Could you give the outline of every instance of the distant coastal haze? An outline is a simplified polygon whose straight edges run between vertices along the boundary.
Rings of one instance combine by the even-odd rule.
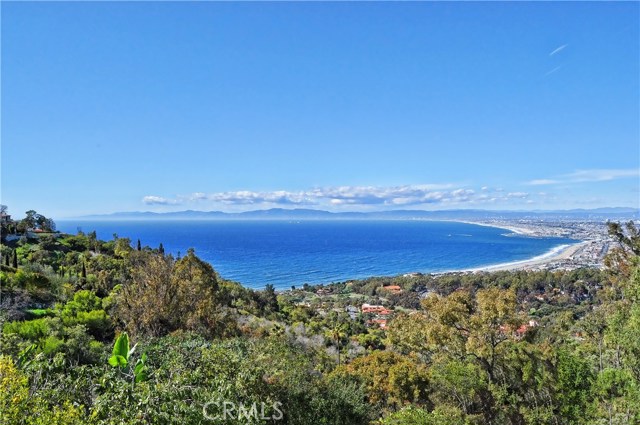
[[[199,220],[208,219],[265,219],[301,220],[334,219],[374,219],[378,220],[393,219],[467,220],[508,219],[574,220],[634,220],[640,218],[640,209],[625,207],[611,207],[607,208],[558,210],[508,211],[474,209],[442,210],[427,211],[423,210],[398,210],[371,212],[331,212],[323,210],[307,209],[286,209],[278,208],[232,213],[217,211],[199,211],[191,210],[172,212],[120,212],[76,217],[81,219],[102,220],[182,220],[195,219]]]

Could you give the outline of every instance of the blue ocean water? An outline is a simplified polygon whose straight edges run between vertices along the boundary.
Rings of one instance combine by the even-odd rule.
[[[577,241],[561,238],[537,238],[515,235],[505,229],[453,222],[415,221],[337,221],[60,221],[57,226],[61,231],[74,234],[80,229],[85,232],[96,231],[100,239],[111,239],[114,235],[131,238],[133,245],[139,238],[142,244],[156,248],[162,242],[167,253],[183,254],[192,246],[200,258],[209,262],[223,277],[253,288],[261,288],[270,283],[280,290],[308,283],[327,283],[374,276],[388,276],[414,272],[430,273],[465,269],[524,260],[541,255],[561,245],[573,243]]]

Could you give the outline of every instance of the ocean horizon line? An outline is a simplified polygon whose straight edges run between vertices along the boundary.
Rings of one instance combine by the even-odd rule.
[[[198,256],[212,265],[223,278],[241,283],[246,288],[260,289],[270,283],[280,290],[307,284],[326,284],[377,277],[390,277],[410,273],[435,274],[447,272],[462,272],[510,263],[521,263],[549,255],[561,245],[572,244],[577,240],[560,235],[539,235],[522,226],[499,223],[480,223],[463,220],[235,220],[224,221],[66,220],[60,222],[60,230],[67,233],[96,231],[100,239],[109,239],[113,234],[128,238],[134,243],[138,238],[144,246],[157,247],[161,242],[166,252],[177,256],[194,247]]]

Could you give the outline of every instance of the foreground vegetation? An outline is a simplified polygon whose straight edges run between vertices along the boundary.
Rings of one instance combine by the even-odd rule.
[[[0,424],[198,424],[221,423],[352,424],[640,424],[640,239],[634,224],[609,226],[621,247],[608,257],[608,269],[565,272],[509,272],[367,279],[328,286],[305,287],[278,294],[270,287],[256,292],[221,277],[191,250],[182,259],[167,255],[162,247],[152,248],[116,236],[110,241],[97,240],[96,234],[56,235],[53,221],[30,210],[25,220],[2,222],[0,324]],[[366,302],[382,304],[394,311],[385,330],[372,325],[369,314],[348,315],[344,308]],[[384,290],[391,284],[402,288],[393,294]]]

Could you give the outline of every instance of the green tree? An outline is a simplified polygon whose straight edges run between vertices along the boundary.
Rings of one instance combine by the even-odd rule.
[[[431,412],[425,410],[411,405],[392,413],[379,420],[376,424],[383,425],[468,425],[462,412],[458,410],[439,406]]]
[[[337,351],[337,362],[340,366],[340,357],[341,345],[342,339],[346,337],[345,327],[341,324],[336,322],[333,327],[329,331],[329,335],[331,340],[335,343]]]
[[[445,351],[451,355],[460,358],[470,357],[476,361],[488,375],[490,382],[495,380],[495,369],[502,354],[501,346],[515,339],[515,332],[522,323],[523,319],[516,311],[516,300],[514,292],[495,288],[489,288],[478,291],[475,297],[468,291],[457,291],[446,297],[432,296],[422,301],[422,311],[407,317],[392,321],[389,330],[389,342],[403,350],[415,351],[428,356]]]
[[[366,356],[357,358],[350,363],[338,367],[332,374],[336,376],[351,376],[364,383],[370,403],[394,409],[398,408],[406,403],[415,403],[419,405],[427,403],[428,379],[427,369],[420,361],[413,357],[405,356],[389,351],[377,351]]]
[[[161,336],[176,330],[190,330],[209,336],[220,336],[236,333],[236,328],[233,313],[222,302],[217,275],[211,265],[199,259],[192,249],[186,256],[175,262],[169,255],[165,257],[149,252],[142,252],[142,256],[133,271],[132,281],[122,286],[116,297],[116,312],[130,333],[135,336]]]
[[[429,375],[432,388],[432,400],[439,406],[450,409],[454,408],[458,411],[477,419],[490,391],[487,376],[484,370],[474,363],[450,357],[445,355],[437,356],[429,371]]]
[[[23,226],[27,229],[31,229],[36,227],[38,213],[34,210],[29,210],[25,212],[25,217],[22,221]]]
[[[82,261],[81,268],[81,278],[83,283],[86,283],[87,275],[86,265],[85,261]]]
[[[635,256],[640,256],[640,231],[633,221],[630,221],[625,224],[624,228],[619,222],[608,222],[608,229],[609,235],[613,237],[626,249],[630,250]]]
[[[264,290],[259,293],[259,303],[261,310],[267,313],[274,313],[279,311],[279,306],[274,286],[271,284],[266,284]]]
[[[236,328],[225,328],[231,325],[229,313],[220,302],[222,298],[219,289],[218,277],[212,266],[197,257],[193,249],[189,249],[186,256],[177,261],[172,271],[171,281],[175,290],[174,311],[182,313],[178,319],[177,328],[193,330],[209,336],[222,336],[229,332],[234,333]]]
[[[115,309],[116,315],[133,337],[143,336],[161,336],[175,329],[173,324],[175,315],[180,313],[171,311],[176,291],[172,283],[171,274],[173,263],[172,258],[149,255],[144,257],[136,266],[132,272],[132,280],[119,288],[115,295]]]
[[[596,417],[604,418],[610,424],[628,424],[640,422],[640,390],[638,381],[634,379],[627,370],[611,368],[607,368],[598,374],[594,387],[594,391],[597,398],[594,404],[594,412]]]
[[[114,246],[113,251],[116,257],[122,258],[124,259],[128,259],[130,255],[133,250],[131,246],[131,240],[128,238],[119,238],[114,233]]]
[[[526,340],[526,328],[522,328],[523,318],[517,310],[516,297],[514,291],[492,287],[479,290],[475,293],[459,290],[445,297],[434,295],[422,300],[422,310],[417,313],[395,319],[390,324],[388,342],[404,352],[417,352],[433,365],[434,379],[441,383],[435,395],[436,400],[481,418],[484,423],[521,423],[525,421],[545,421],[550,409],[538,407],[548,405],[549,394],[541,390],[548,377],[548,369],[541,352]],[[465,378],[476,375],[471,381]]]
[[[618,278],[619,281],[623,281],[629,277],[634,267],[638,265],[638,258],[640,255],[640,231],[633,221],[629,221],[624,227],[618,222],[608,222],[608,231],[610,236],[617,240],[620,246],[609,251],[604,261],[606,266],[608,266],[608,271],[614,278]]]
[[[557,395],[559,413],[566,423],[587,423],[587,414],[594,377],[591,363],[583,357],[570,352],[566,349],[560,348],[557,354],[555,391]]]

